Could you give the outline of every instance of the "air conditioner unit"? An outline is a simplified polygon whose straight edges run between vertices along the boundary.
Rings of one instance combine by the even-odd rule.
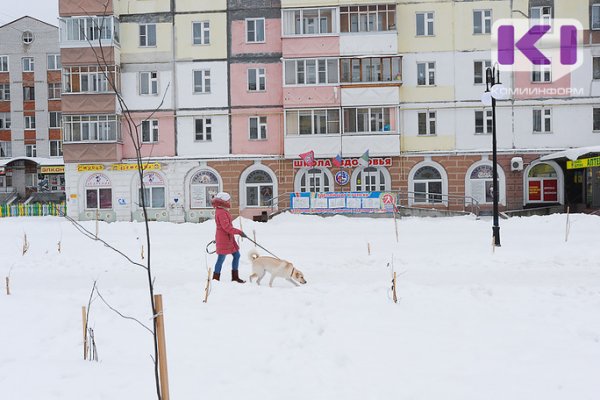
[[[522,157],[513,157],[511,160],[511,171],[522,171],[524,167],[524,163]]]

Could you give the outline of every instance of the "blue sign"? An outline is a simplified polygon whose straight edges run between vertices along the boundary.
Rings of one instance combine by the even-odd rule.
[[[291,212],[295,213],[310,214],[347,214],[370,213],[388,213],[393,212],[397,199],[397,194],[390,192],[334,192],[312,193],[290,193],[290,204]]]

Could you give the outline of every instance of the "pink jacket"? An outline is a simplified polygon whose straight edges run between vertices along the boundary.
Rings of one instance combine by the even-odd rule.
[[[216,233],[215,237],[217,254],[222,255],[234,253],[240,249],[236,242],[234,236],[235,234],[240,235],[242,231],[233,227],[232,222],[232,216],[228,210],[230,207],[230,203],[216,198],[212,200],[212,204],[215,209],[215,213]]]

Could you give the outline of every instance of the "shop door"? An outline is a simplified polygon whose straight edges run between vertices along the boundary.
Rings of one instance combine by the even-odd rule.
[[[590,169],[592,170],[592,207],[600,207],[600,167]]]

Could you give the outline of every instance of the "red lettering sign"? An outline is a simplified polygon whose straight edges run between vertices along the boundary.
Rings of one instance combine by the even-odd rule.
[[[530,180],[528,189],[529,193],[529,200],[532,201],[541,201],[541,182],[539,181],[531,181]]]
[[[544,180],[543,183],[543,197],[545,202],[557,202],[558,200],[558,184],[557,180]]]

